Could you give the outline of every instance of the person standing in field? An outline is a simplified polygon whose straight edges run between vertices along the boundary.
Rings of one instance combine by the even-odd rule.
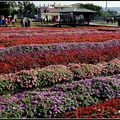
[[[32,26],[34,26],[31,18],[30,20],[29,18],[30,22],[30,26],[34,27]]]
[[[27,29],[28,25],[28,19],[25,19],[25,26]]]
[[[23,19],[21,19],[20,22],[21,27],[23,27]]]
[[[23,27],[27,27],[25,26],[26,24],[26,18],[27,17],[23,18]]]
[[[6,17],[5,22],[5,26],[8,27],[8,19]]]
[[[30,27],[30,20],[31,19],[27,18],[27,23],[28,21],[27,27]]]
[[[5,25],[5,18],[3,14],[1,18],[2,20],[2,25]]]
[[[10,17],[8,17],[7,20],[8,20],[8,24],[10,24]]]
[[[114,17],[112,17],[111,20],[112,23],[114,23]]]
[[[110,17],[107,17],[106,22],[109,23],[110,19]]]
[[[12,26],[15,26],[15,22],[14,18],[10,21],[12,22]]]
[[[2,24],[2,18],[0,16],[0,28]]]

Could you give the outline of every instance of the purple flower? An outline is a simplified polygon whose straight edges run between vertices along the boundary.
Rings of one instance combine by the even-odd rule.
[[[98,87],[99,91],[102,91],[102,89],[99,85]]]

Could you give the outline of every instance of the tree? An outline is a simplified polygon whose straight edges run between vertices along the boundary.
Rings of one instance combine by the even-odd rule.
[[[8,15],[12,15],[18,12],[14,9],[16,8],[17,4],[15,1],[6,1],[4,2],[0,2],[0,15],[4,15],[6,18]]]
[[[9,1],[7,2],[11,8],[13,8],[17,7],[17,2],[15,1]]]
[[[4,2],[0,2],[0,8],[8,8],[9,6],[8,2],[6,1]]]
[[[18,9],[19,13],[21,13],[25,15],[25,14],[30,13],[35,13],[33,14],[37,13],[37,8],[34,3],[30,3],[29,1],[18,1]]]
[[[117,11],[112,10],[108,9],[107,14],[107,16],[116,16],[118,14]]]
[[[103,11],[102,7],[101,7],[97,5],[91,4],[93,3],[88,3],[84,4],[80,3],[78,6],[88,9],[93,10],[98,12],[96,14],[99,16],[101,16],[103,12]]]
[[[5,2],[0,2],[0,15],[4,15],[6,18],[8,16],[10,11],[9,12],[10,6],[7,1]]]
[[[6,18],[8,15],[12,15],[13,17],[14,14],[21,13],[24,15],[29,14],[27,13],[32,13],[37,14],[37,9],[38,9],[35,5],[35,4],[28,1],[7,1],[3,2],[0,2],[0,15],[4,15]]]
[[[13,15],[18,13],[17,9],[16,11],[17,3],[16,1],[8,1],[9,6],[10,6],[9,10],[9,14],[13,16]]]

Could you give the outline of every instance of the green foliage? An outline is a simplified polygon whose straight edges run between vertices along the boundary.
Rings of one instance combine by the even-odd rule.
[[[64,69],[60,66],[49,66],[49,67],[41,69],[38,73],[37,76],[38,80],[36,81],[39,83],[36,83],[40,85],[38,86],[42,86],[43,88],[43,86],[52,85],[56,83],[64,82],[68,81],[72,81],[73,77],[72,72],[70,72],[67,68],[65,69],[64,67]]]
[[[18,88],[32,88],[36,86],[37,86],[36,79],[37,81],[36,73],[33,71],[27,71],[23,70],[21,71],[14,76],[14,81],[12,81],[20,87]]]
[[[37,13],[37,8],[34,3],[32,3],[28,1],[17,1],[19,2],[12,1],[8,1],[4,2],[0,2],[0,15],[3,15],[3,12],[6,18],[8,15],[12,15],[21,12],[19,13],[25,14],[29,12],[30,13],[38,14]],[[16,10],[16,6],[18,9],[19,10]]]
[[[6,18],[9,14],[10,8],[10,6],[7,1],[5,2],[0,2],[0,15],[5,15]]]
[[[9,90],[10,81],[8,80],[4,80],[0,81],[0,91]]]
[[[16,102],[12,103],[6,103],[9,104],[9,108],[8,111],[10,112],[5,112],[4,110],[3,114],[4,118],[7,118],[9,115],[9,118],[21,118],[23,111],[23,110],[18,109],[18,106]]]
[[[74,80],[77,80],[85,78],[90,78],[94,76],[95,75],[96,76],[99,74],[97,73],[96,72],[98,68],[96,66],[89,64],[71,64],[69,67],[69,68],[74,75]]]
[[[0,9],[3,8],[9,8],[10,6],[7,1],[3,2],[0,1]]]
[[[120,73],[120,64],[119,64],[115,62],[110,62],[106,64],[105,64],[104,68],[102,70],[102,74],[105,75],[112,75],[113,73],[116,74]]]
[[[50,68],[50,69],[55,71],[56,72],[58,73],[55,75],[58,75],[58,79],[57,77],[58,81],[72,81],[73,79],[73,74],[66,66],[62,65],[51,65],[53,66],[49,66],[46,68]]]
[[[55,80],[53,78],[54,74],[53,71],[52,71],[48,69],[49,70],[45,69],[43,69],[39,71],[37,75],[38,81],[37,79],[37,83],[39,86],[43,86],[42,87],[47,85],[48,84],[52,84]]]
[[[19,7],[18,11],[23,14],[30,13],[38,14],[37,13],[37,8],[34,3],[32,3],[28,1],[19,1],[18,4],[18,9]]]
[[[112,10],[108,9],[107,12],[107,16],[114,16],[118,15],[117,11]]]
[[[96,14],[100,16],[102,13],[101,14],[102,7],[97,5],[91,4],[93,3],[89,3],[83,4],[81,2],[78,6],[92,10],[97,11],[97,13]]]

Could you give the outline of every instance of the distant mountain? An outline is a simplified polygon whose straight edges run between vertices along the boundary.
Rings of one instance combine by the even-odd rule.
[[[113,10],[119,12],[120,14],[120,7],[107,7],[107,11],[109,8],[109,10]],[[103,6],[103,10],[106,10],[105,6],[104,8]]]

